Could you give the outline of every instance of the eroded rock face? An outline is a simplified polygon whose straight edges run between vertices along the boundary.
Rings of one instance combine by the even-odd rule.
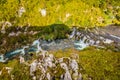
[[[30,74],[33,78],[35,80],[39,80],[37,79],[42,80],[46,80],[44,79],[51,80],[55,79],[64,80],[78,80],[81,76],[81,72],[80,74],[79,69],[78,62],[76,60],[69,57],[55,58],[53,54],[46,53],[44,54],[41,53],[38,58],[38,59],[33,61],[30,65]],[[42,73],[38,75],[34,74],[38,71],[41,71],[38,73]]]

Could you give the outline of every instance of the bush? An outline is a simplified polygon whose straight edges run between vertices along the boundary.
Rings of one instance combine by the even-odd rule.
[[[37,37],[38,35],[41,39],[42,38],[46,40],[50,40],[48,39],[52,40],[57,39],[62,39],[67,38],[67,34],[68,34],[70,30],[69,27],[63,24],[53,24],[42,28],[40,32],[40,33],[37,34]]]

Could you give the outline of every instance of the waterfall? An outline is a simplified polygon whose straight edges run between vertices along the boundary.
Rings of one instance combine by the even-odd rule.
[[[5,62],[9,59],[4,59],[4,55],[0,55],[0,62]]]
[[[76,28],[74,27],[72,32],[70,36],[69,37],[70,39],[74,37],[76,33]]]
[[[102,31],[102,34],[100,30],[99,32],[99,27],[98,29],[94,29],[90,30],[88,29],[84,30],[86,29],[77,30],[77,28],[73,27],[73,30],[69,37],[69,39],[64,39],[54,40],[50,42],[46,42],[48,41],[38,39],[33,41],[33,43],[29,46],[24,46],[23,48],[17,49],[13,51],[8,52],[3,55],[0,56],[0,62],[5,62],[17,55],[21,55],[25,56],[23,55],[31,53],[36,53],[36,56],[38,56],[40,52],[44,54],[45,53],[47,53],[46,49],[47,50],[56,50],[63,49],[61,50],[68,48],[73,48],[73,47],[78,50],[82,50],[90,46],[92,46],[104,48],[104,44],[111,44],[115,43],[113,42],[118,43],[120,42],[120,37],[109,33],[104,32],[104,35]],[[51,64],[50,62],[46,64]],[[118,44],[114,44],[116,45]]]

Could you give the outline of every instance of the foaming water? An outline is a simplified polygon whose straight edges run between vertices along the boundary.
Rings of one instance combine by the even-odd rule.
[[[8,52],[3,55],[0,55],[0,62],[5,62],[14,57],[15,56],[19,55],[22,56],[20,55],[25,56],[23,55],[28,54],[32,52],[32,53],[36,53],[37,56],[39,52],[44,52],[44,50],[59,50],[69,48],[74,48],[78,50],[82,50],[90,46],[92,46],[99,47],[99,46],[103,47],[105,43],[106,44],[109,45],[115,43],[113,42],[118,43],[120,43],[120,37],[109,33],[105,33],[105,31],[103,35],[100,31],[98,31],[99,29],[93,29],[93,31],[83,29],[84,30],[78,30],[75,28],[73,28],[73,30],[71,34],[68,39],[60,39],[47,42],[49,41],[47,41],[38,39],[33,41],[33,43],[29,46],[25,46],[19,49],[17,49],[13,51]],[[95,33],[93,32],[95,30]]]
[[[74,47],[79,50],[83,50],[85,48],[89,46],[89,44],[84,42],[84,40],[79,40],[81,41],[75,41],[74,43]]]

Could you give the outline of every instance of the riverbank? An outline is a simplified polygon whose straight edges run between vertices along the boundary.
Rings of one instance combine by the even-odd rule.
[[[43,40],[42,42],[44,46],[41,48],[45,49],[50,48],[50,50],[54,49],[54,50],[58,48],[59,49],[63,49],[68,47],[70,48],[74,47],[74,40],[77,40],[77,42],[81,39],[85,42],[90,43],[88,44],[92,46],[95,45],[104,46],[107,42],[107,44],[109,43],[109,48],[110,46],[111,45],[111,50],[114,46],[115,47],[119,49],[120,33],[119,34],[120,28],[120,26],[118,25],[110,25],[102,28],[100,27],[92,28],[88,28],[72,27],[77,29],[75,31],[67,26],[63,24],[52,24],[54,25],[50,25],[41,27],[22,27],[10,27],[4,30],[5,31],[1,30],[0,35],[0,53],[4,54],[5,53],[15,49],[20,48],[24,46],[32,44],[33,41],[39,38]],[[111,41],[113,43],[111,44],[110,43]],[[70,37],[72,38],[74,39],[70,39]],[[3,33],[4,32],[6,33]]]
[[[31,47],[32,43],[36,42],[35,40],[39,38],[40,40],[41,46],[43,50],[47,50],[49,55],[52,54],[55,58],[57,60],[60,58],[65,58],[65,63],[68,64],[69,60],[68,60],[70,57],[70,60],[74,59],[77,61],[80,75],[78,77],[82,78],[83,80],[90,79],[96,80],[99,79],[114,79],[119,80],[120,73],[119,68],[119,60],[120,54],[119,43],[119,33],[120,27],[118,26],[113,25],[107,26],[103,28],[99,27],[95,28],[87,28],[89,29],[73,27],[73,29],[66,28],[66,26],[62,24],[57,24],[57,25],[40,28],[41,27],[31,27],[27,28],[27,27],[20,28],[10,27],[12,28],[7,28],[3,34],[1,31],[1,38],[4,38],[1,46],[1,53],[3,54],[12,50],[14,51],[18,48],[22,48],[22,46],[27,46],[27,45]],[[33,78],[34,77],[30,75],[30,67],[32,66],[32,62],[34,65],[34,61],[42,58],[44,56],[36,56],[36,52],[32,52],[32,54],[23,56],[15,56],[7,62],[5,63],[0,63],[0,78],[7,80],[14,78],[15,79],[24,79],[29,80]],[[59,64],[54,63],[57,65],[55,69],[55,70],[52,68],[48,68],[47,71],[52,78],[59,79],[61,74],[64,74],[64,70],[60,68]],[[36,78],[37,78],[41,77],[37,75],[43,74],[38,69],[33,73]],[[58,69],[57,75],[52,75],[52,72],[56,72],[54,71]],[[73,76],[74,70],[72,73],[70,69],[70,75]],[[53,35],[53,37],[49,39],[50,36]],[[30,53],[25,48],[26,52]],[[75,45],[76,44],[79,46],[75,47]],[[3,53],[2,53],[2,49],[4,49]],[[40,51],[39,54],[43,54]],[[8,40],[6,41],[4,43],[4,40]],[[16,41],[17,43],[19,45],[16,45]],[[34,48],[36,49],[36,45]],[[9,74],[9,70],[11,70],[10,72]],[[92,44],[91,42],[92,39]],[[85,47],[83,46],[86,45]],[[103,47],[98,47],[101,46]],[[25,58],[25,63],[24,61]]]

